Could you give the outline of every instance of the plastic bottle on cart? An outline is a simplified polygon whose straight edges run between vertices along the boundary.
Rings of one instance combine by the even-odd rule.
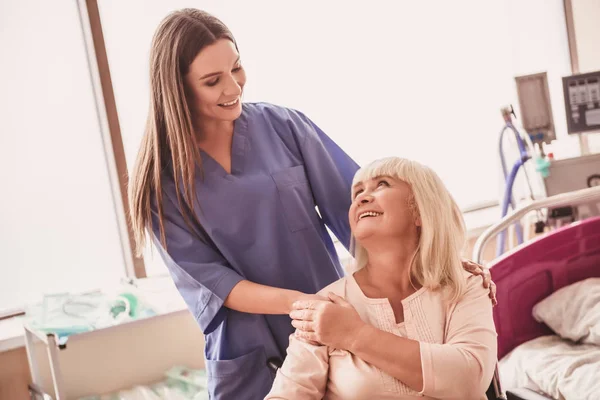
[[[541,147],[537,144],[535,145],[536,153],[534,161],[535,165],[535,170],[540,173],[543,178],[549,177],[549,168],[551,160],[549,157],[550,153],[544,157],[544,148],[543,143]]]
[[[540,157],[536,157],[535,160],[535,170],[541,174],[543,178],[547,178],[550,174],[550,160],[551,162],[549,155],[552,154],[553,153],[548,153],[548,155],[544,158]]]

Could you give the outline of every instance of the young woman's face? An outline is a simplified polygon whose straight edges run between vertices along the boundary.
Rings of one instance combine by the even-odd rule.
[[[386,176],[382,176],[356,183],[352,190],[353,201],[349,211],[349,220],[352,232],[357,241],[361,241],[371,237],[396,237],[400,238],[413,237],[418,233],[416,227],[421,224],[409,203],[411,196],[411,187],[402,180]]]
[[[221,39],[206,47],[198,54],[190,65],[188,74],[184,77],[188,95],[188,100],[193,113],[203,119],[208,119],[224,121],[233,121],[241,115],[241,98],[246,80],[245,72],[242,67],[239,55],[233,43],[226,39]]]

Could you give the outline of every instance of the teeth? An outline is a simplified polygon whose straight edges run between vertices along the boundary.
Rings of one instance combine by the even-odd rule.
[[[359,219],[361,219],[365,217],[375,217],[381,215],[382,215],[382,213],[372,212],[368,211],[370,212],[365,212],[359,215]]]
[[[238,102],[239,98],[236,99],[230,102],[226,103],[223,103],[220,105],[225,106],[230,106],[236,104]]]

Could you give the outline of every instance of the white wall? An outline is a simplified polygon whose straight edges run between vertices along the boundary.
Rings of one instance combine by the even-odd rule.
[[[0,204],[0,310],[16,307],[27,301],[38,299],[41,292],[75,291],[88,289],[114,282],[124,275],[124,267],[109,183],[82,36],[75,1],[50,2],[41,0],[0,1],[0,181],[2,185]]]
[[[572,0],[573,14],[575,32],[579,61],[579,67],[581,73],[591,72],[600,70],[600,0]]]

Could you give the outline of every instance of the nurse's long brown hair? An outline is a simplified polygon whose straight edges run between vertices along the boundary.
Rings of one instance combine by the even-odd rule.
[[[191,218],[197,218],[184,210],[192,210],[195,199],[195,176],[196,166],[202,166],[199,148],[194,132],[191,113],[185,93],[184,77],[188,72],[189,66],[200,51],[220,39],[229,39],[235,44],[234,38],[229,30],[220,20],[205,12],[195,9],[182,9],[167,16],[160,24],[153,38],[150,55],[150,103],[145,131],[129,185],[129,196],[131,215],[131,221],[136,243],[136,254],[140,256],[146,243],[146,228],[151,233],[153,228],[151,213],[151,196],[155,196],[157,208],[160,237],[163,246],[167,246],[164,227],[163,212],[163,186],[162,175],[170,164],[172,170],[179,205],[187,225],[191,226]]]

